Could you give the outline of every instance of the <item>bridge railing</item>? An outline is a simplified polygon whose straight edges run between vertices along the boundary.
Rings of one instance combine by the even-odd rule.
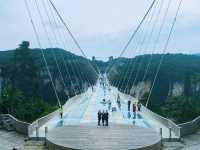
[[[179,125],[181,129],[180,130],[181,137],[184,136],[192,134],[196,132],[200,127],[200,116],[191,121],[185,123],[179,124]]]
[[[36,127],[40,127],[46,124],[48,121],[57,116],[59,117],[60,115],[59,116],[60,111],[58,108],[57,110],[43,117],[38,119],[31,124],[29,125],[28,129],[28,133],[29,137],[35,136],[34,133],[36,131]],[[79,98],[86,93],[82,93],[82,94],[77,95],[69,99],[63,106],[63,110],[65,110],[65,108],[66,108],[75,100]],[[91,89],[89,88],[87,92]]]
[[[181,128],[178,126],[180,125],[178,125],[169,119],[166,118],[161,116],[156,113],[155,113],[144,106],[142,106],[142,111],[147,114],[154,119],[161,123],[168,128],[171,128],[175,135],[176,136],[179,138],[181,137],[181,131],[180,133]],[[125,97],[129,99],[136,99],[130,95],[120,92],[120,95],[124,95],[122,96]],[[119,91],[115,88],[113,88],[114,91]]]
[[[7,114],[1,114],[0,117],[0,123],[3,123],[4,119],[6,118],[10,120],[9,124],[12,125],[12,128],[19,133],[24,134],[22,135],[27,135],[28,137],[28,128],[30,124],[26,122],[21,121],[12,116],[13,115]]]
[[[181,128],[176,124],[172,121],[171,120],[161,116],[153,112],[144,106],[142,106],[142,111],[147,114],[154,119],[161,123],[168,128],[171,128],[175,135],[176,136],[179,138],[181,137],[180,130]]]

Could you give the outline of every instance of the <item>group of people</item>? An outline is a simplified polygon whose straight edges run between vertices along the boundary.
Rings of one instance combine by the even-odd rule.
[[[133,103],[132,110],[133,108],[133,112],[139,111],[140,113],[141,109],[141,105],[142,107],[141,103],[137,102],[139,103]],[[128,101],[128,111],[130,111],[130,107],[131,103],[132,102]]]
[[[141,103],[137,102],[139,103],[133,103],[132,110],[133,114],[133,118],[137,117],[136,116],[136,112],[138,111],[139,113],[141,110],[141,105],[142,107]],[[128,110],[130,113],[131,106],[131,102],[129,99],[128,104]]]
[[[108,126],[109,124],[109,114],[107,110],[106,111],[102,110],[104,111],[99,110],[97,114],[98,120],[98,126],[101,126],[101,122],[103,126]]]

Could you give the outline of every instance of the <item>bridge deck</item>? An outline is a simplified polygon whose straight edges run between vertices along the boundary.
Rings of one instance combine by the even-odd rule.
[[[123,125],[112,125],[108,127],[98,127],[95,125],[80,125],[76,126],[67,126],[56,129],[47,134],[47,144],[50,150],[56,150],[60,149],[65,150],[71,149],[78,150],[80,149],[85,150],[124,150],[143,149],[147,150],[149,149],[160,150],[161,146],[161,142],[160,144],[161,139],[159,135],[151,129],[142,128],[137,126]]]
[[[49,131],[50,131],[58,127],[60,127],[68,125],[77,125],[81,124],[90,123],[96,124],[97,122],[97,112],[99,109],[103,110],[108,109],[108,105],[102,105],[101,101],[104,97],[104,91],[102,87],[97,84],[93,93],[91,90],[90,90],[80,97],[70,102],[67,102],[67,107],[65,107],[64,112],[64,117],[62,121],[59,117],[60,116],[56,116],[45,124],[39,128],[39,135],[42,137],[46,136],[45,135],[44,130],[46,125],[47,126]],[[169,135],[169,129],[162,124],[156,120],[152,118],[143,112],[141,112],[137,113],[137,118],[135,119],[134,120],[132,116],[133,114],[127,111],[127,102],[129,98],[122,94],[120,94],[121,100],[121,109],[117,108],[116,100],[117,94],[120,92],[116,89],[114,88],[113,87],[111,91],[106,90],[106,99],[110,99],[112,102],[112,106],[116,106],[117,110],[118,111],[114,112],[109,111],[110,115],[110,122],[116,124],[124,124],[135,125],[146,128],[151,128],[158,132],[158,134],[161,127],[163,130],[163,137],[168,139]],[[176,137],[172,131],[172,138]],[[33,136],[35,136],[36,135],[34,131]]]

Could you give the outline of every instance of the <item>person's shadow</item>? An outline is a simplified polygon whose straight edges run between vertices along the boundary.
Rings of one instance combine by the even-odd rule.
[[[129,111],[127,114],[128,119],[132,118],[131,117],[131,113]]]

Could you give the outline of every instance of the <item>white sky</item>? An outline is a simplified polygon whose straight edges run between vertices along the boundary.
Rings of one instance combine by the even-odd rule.
[[[94,55],[98,57],[107,57],[111,55],[118,56],[131,34],[134,30],[143,16],[146,10],[149,6],[152,0],[69,0],[71,1],[63,0],[53,0],[55,4],[69,25],[72,31],[87,55],[90,57]],[[32,47],[38,47],[32,29],[23,0],[0,0],[0,50],[14,49],[23,40],[27,40],[31,42]],[[199,10],[200,0],[183,0],[182,8],[178,18],[172,40],[169,45],[168,52],[200,53],[200,8]],[[34,0],[28,0],[34,17],[34,19],[39,28],[38,29],[43,47],[50,47],[41,25],[40,24],[40,20],[35,9]],[[161,41],[163,42],[167,36],[169,26],[176,10],[178,0],[173,0],[172,4],[170,8],[170,12],[167,19],[167,23],[163,31]],[[134,41],[130,46],[125,56],[129,56],[130,57],[140,53],[134,50]],[[80,54],[70,40],[68,42],[68,50]],[[157,48],[158,52],[162,50],[162,43],[160,42]],[[48,29],[50,25],[46,17],[44,22]],[[138,34],[136,41],[140,40],[143,34]],[[141,51],[141,53],[152,53],[150,49],[146,51]],[[165,8],[168,0],[164,0]],[[144,30],[151,30],[147,26]],[[53,46],[61,46],[55,44],[53,40]],[[42,0],[39,0],[42,9]],[[158,26],[161,21],[161,19],[159,19]],[[64,27],[58,30],[64,30]],[[144,47],[140,49],[146,49]]]

